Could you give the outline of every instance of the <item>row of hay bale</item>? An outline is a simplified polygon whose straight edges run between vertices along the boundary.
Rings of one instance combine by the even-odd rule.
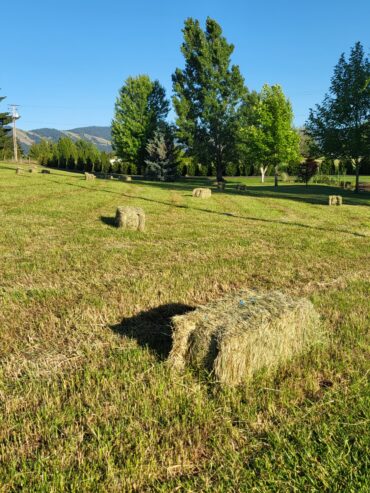
[[[31,166],[27,171],[30,173],[36,173],[38,172],[38,168],[35,166]],[[24,168],[18,167],[16,169],[16,174],[21,174],[26,171]],[[50,170],[46,169],[43,169],[39,172],[42,174],[50,174]]]

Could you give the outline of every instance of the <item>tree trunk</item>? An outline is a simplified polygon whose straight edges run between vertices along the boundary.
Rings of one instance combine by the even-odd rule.
[[[359,160],[356,160],[356,177],[355,192],[358,193],[359,193],[359,186],[360,164]]]
[[[277,187],[278,187],[278,169],[276,165],[275,169],[274,180],[274,186]]]
[[[265,176],[266,170],[267,172],[267,167],[260,166],[262,167],[260,167],[261,177],[261,182],[264,183]]]

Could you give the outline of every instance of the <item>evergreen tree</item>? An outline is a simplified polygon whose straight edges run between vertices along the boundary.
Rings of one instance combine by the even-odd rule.
[[[174,93],[173,103],[177,114],[177,138],[182,143],[189,154],[208,167],[212,166],[216,168],[217,179],[221,181],[227,163],[235,161],[237,157],[237,142],[238,111],[246,91],[243,78],[238,67],[234,65],[230,66],[230,58],[234,48],[233,44],[228,44],[218,23],[207,17],[205,32],[201,29],[199,21],[190,18],[185,21],[184,34],[184,41],[181,47],[181,51],[185,59],[185,69],[177,69],[172,77]]]
[[[146,176],[150,179],[162,181],[173,181],[179,174],[178,170],[179,156],[179,152],[175,145],[173,134],[169,126],[156,130],[153,137],[149,141],[146,148],[148,154],[148,158],[146,161]]]
[[[249,147],[256,161],[260,167],[263,181],[269,166],[272,166],[275,172],[275,185],[277,185],[279,168],[290,163],[298,162],[300,157],[299,148],[299,136],[293,127],[293,114],[291,104],[285,97],[284,93],[279,85],[270,86],[264,85],[254,108],[254,114],[250,125],[242,129],[245,145]]]
[[[306,127],[309,134],[315,142],[314,151],[317,156],[323,155],[333,159],[350,160],[356,172],[356,191],[358,191],[360,170],[362,162],[370,155],[370,61],[365,55],[361,42],[357,42],[351,50],[350,55],[347,61],[343,52],[334,70],[330,88],[321,105],[316,105],[315,110],[311,109]]]
[[[1,158],[6,159],[10,156],[7,155],[7,150],[11,144],[11,137],[9,136],[10,128],[8,125],[11,121],[11,115],[6,112],[0,112],[0,154]],[[4,100],[6,96],[0,96],[0,102]]]
[[[146,156],[146,147],[148,142],[153,136],[156,129],[163,123],[169,112],[169,103],[165,96],[165,90],[158,81],[151,81],[147,75],[141,75],[137,77],[129,77],[120,90],[115,106],[115,115],[112,125],[112,143],[117,155],[123,162],[132,167],[137,167],[139,173],[143,172]]]

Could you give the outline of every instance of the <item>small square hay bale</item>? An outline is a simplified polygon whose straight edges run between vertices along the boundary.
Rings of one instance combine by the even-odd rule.
[[[50,170],[44,169],[40,171],[42,172],[40,173],[45,174],[50,174],[51,173]]]
[[[16,170],[16,174],[22,174],[23,173],[23,169],[19,167],[17,167]]]
[[[96,176],[93,174],[86,172],[84,174],[85,176],[85,180],[95,180]]]
[[[242,191],[246,191],[247,189],[246,185],[238,184],[236,187],[237,190]]]
[[[342,205],[343,201],[342,200],[342,196],[332,195],[330,195],[329,198],[329,206],[332,205],[338,205],[336,206]]]
[[[211,197],[212,191],[211,193],[211,189],[207,188],[195,188],[194,190],[193,188],[192,196],[198,198],[207,198]]]
[[[184,315],[172,317],[173,333],[173,344],[168,363],[174,369],[181,370],[188,366],[198,369],[205,369],[213,373],[217,381],[224,385],[235,386],[250,378],[259,370],[263,368],[271,369],[301,352],[320,337],[320,319],[311,302],[305,299],[296,299],[278,292],[258,294],[247,291],[243,291],[236,294],[231,294],[218,301],[210,303]]]
[[[223,181],[220,181],[216,182],[217,189],[221,191],[224,191],[225,189],[226,183]]]
[[[116,219],[115,217],[116,226],[120,228],[136,230],[140,231],[144,231],[145,227],[145,214],[142,208],[129,206],[122,207],[118,207],[116,213]]]
[[[132,180],[131,176],[121,175],[119,178],[120,181],[131,182]]]
[[[32,167],[30,168],[29,169],[29,173],[36,173],[37,172],[37,168],[36,167]]]

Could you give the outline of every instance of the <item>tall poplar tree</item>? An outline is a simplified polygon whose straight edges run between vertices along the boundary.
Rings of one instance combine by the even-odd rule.
[[[118,157],[128,164],[137,167],[139,174],[145,169],[145,159],[147,155],[146,147],[148,142],[153,136],[155,131],[165,120],[169,111],[169,101],[166,99],[165,90],[157,80],[153,81],[146,75],[140,75],[136,77],[129,77],[120,90],[115,106],[115,116],[112,123],[112,145]]]
[[[227,163],[237,161],[238,148],[237,143],[238,111],[246,91],[243,78],[237,65],[231,65],[230,58],[234,50],[234,46],[228,43],[223,35],[220,25],[213,19],[207,18],[205,32],[200,26],[199,21],[190,18],[185,21],[185,26],[183,30],[184,38],[181,50],[185,60],[185,69],[177,68],[172,77],[174,93],[173,102],[176,113],[177,137],[189,154],[205,165],[213,165],[216,169],[217,179],[221,181]]]
[[[356,176],[356,192],[359,188],[359,178],[361,165],[370,155],[370,60],[365,54],[361,43],[357,42],[351,51],[347,62],[343,52],[334,70],[330,88],[321,105],[316,105],[316,109],[311,109],[305,129],[315,142],[314,150],[318,156],[323,155],[332,159],[350,160],[355,170]]]

